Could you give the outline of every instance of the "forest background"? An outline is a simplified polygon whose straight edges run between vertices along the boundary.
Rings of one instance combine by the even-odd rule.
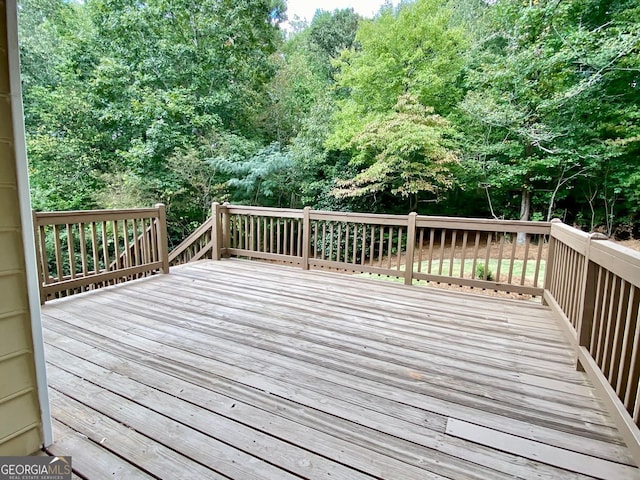
[[[635,0],[418,0],[383,6],[373,19],[362,19],[352,10],[318,11],[310,23],[290,22],[293,31],[282,30],[287,5],[282,0],[19,0],[19,21],[24,103],[33,205],[36,210],[138,207],[166,203],[172,242],[180,241],[207,217],[212,201],[259,205],[355,211],[544,220],[556,217],[586,230],[596,229],[621,238],[640,235],[640,4]]]

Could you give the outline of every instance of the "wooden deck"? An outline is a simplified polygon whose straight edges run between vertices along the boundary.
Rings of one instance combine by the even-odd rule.
[[[51,302],[43,307],[50,390],[56,440],[49,453],[71,455],[77,475],[91,479],[183,478],[188,479],[420,479],[623,479],[640,478],[616,430],[585,377],[574,369],[574,356],[549,310],[537,304],[366,280],[351,276],[238,260],[204,261],[173,268],[170,273]]]

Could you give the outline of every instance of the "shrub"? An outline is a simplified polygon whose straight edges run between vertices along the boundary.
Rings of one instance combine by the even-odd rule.
[[[476,267],[476,278],[483,279],[485,279],[485,265],[483,264],[478,264]],[[492,281],[494,280],[492,271],[488,268],[487,267],[486,274],[486,280],[488,281]]]

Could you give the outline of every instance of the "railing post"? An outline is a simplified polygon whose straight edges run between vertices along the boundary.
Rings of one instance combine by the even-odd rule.
[[[169,273],[169,260],[167,227],[166,216],[166,209],[164,204],[159,203],[154,206],[158,211],[157,237],[159,258],[162,263],[162,271],[165,275]]]
[[[553,236],[553,228],[554,224],[563,223],[558,219],[551,219],[551,224],[549,238],[549,243],[545,268],[545,277],[543,286],[543,290],[548,289],[549,285],[550,286],[553,275],[554,265],[554,256],[555,244],[556,240]],[[543,294],[542,299],[542,304],[547,306],[547,303]]]
[[[47,260],[41,247],[42,243],[40,239],[40,234],[37,213],[32,210],[35,246],[38,282],[40,301],[41,305],[44,305],[46,301],[46,297],[44,291],[43,286],[44,280],[45,282],[44,273],[43,262]]]
[[[412,285],[413,277],[414,254],[415,246],[417,212],[411,212],[408,216],[407,239],[404,281],[405,285]],[[397,255],[401,255],[399,251]]]
[[[600,233],[591,233],[587,241],[586,251],[584,260],[583,275],[581,281],[580,295],[579,300],[580,309],[577,321],[577,336],[578,348],[583,346],[590,350],[596,298],[597,282],[597,265],[590,261],[590,256],[591,244],[593,240],[607,240],[608,237]],[[578,361],[576,369],[583,371],[582,367]]]
[[[214,260],[220,260],[221,256],[222,233],[221,222],[221,213],[220,204],[217,202],[213,202],[211,207],[212,209],[211,220],[212,226],[211,224],[212,258]]]
[[[310,240],[311,236],[310,211],[310,207],[306,206],[303,211],[303,227],[302,250],[302,267],[305,271],[309,269],[309,260]]]
[[[230,216],[228,210],[229,202],[224,202],[220,209],[221,211],[221,216],[222,238],[221,244],[222,250],[222,257],[226,258],[230,257],[226,250],[230,248]]]

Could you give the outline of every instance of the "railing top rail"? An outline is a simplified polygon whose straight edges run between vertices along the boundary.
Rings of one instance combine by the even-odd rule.
[[[303,210],[295,209],[286,209],[267,207],[246,206],[228,205],[223,205],[222,208],[226,208],[229,214],[250,215],[268,216],[284,218],[303,218],[304,216]]]
[[[590,260],[608,270],[636,287],[640,287],[640,252],[628,248],[610,241],[600,241],[592,242],[590,246],[589,256]]]
[[[417,226],[422,227],[461,229],[480,231],[520,232],[543,234],[550,234],[551,222],[544,222],[509,220],[482,219],[462,217],[447,217],[418,215],[416,218]],[[408,215],[379,214],[328,211],[322,210],[310,210],[310,220],[317,220],[360,223],[368,223],[382,225],[408,226]],[[285,209],[264,207],[224,205],[229,214],[239,214],[294,218],[304,218],[304,211],[300,209]]]
[[[602,238],[596,238],[596,242],[591,240],[596,234],[589,234],[559,222],[552,222],[551,234],[554,238],[580,254],[585,255],[589,252],[589,260],[617,275],[635,286],[640,287],[640,252],[628,248]]]
[[[152,208],[105,210],[67,211],[43,212],[35,212],[34,218],[37,220],[38,225],[51,225],[81,223],[101,221],[121,220],[128,219],[153,218],[159,216],[159,207]]]
[[[319,220],[345,222],[362,223],[368,223],[380,225],[387,224],[387,225],[404,226],[408,225],[408,220],[407,215],[374,214],[347,212],[341,212],[318,210],[310,210],[310,220]]]
[[[583,255],[586,254],[587,247],[589,240],[590,234],[587,233],[567,225],[560,222],[553,222],[551,228],[551,236],[560,241],[572,249]]]
[[[463,217],[452,217],[430,216],[418,215],[416,219],[416,226],[421,227],[441,228],[465,230],[486,231],[497,231],[510,233],[519,232],[545,234],[549,234],[551,227],[551,222],[522,221],[516,220],[483,219]]]

